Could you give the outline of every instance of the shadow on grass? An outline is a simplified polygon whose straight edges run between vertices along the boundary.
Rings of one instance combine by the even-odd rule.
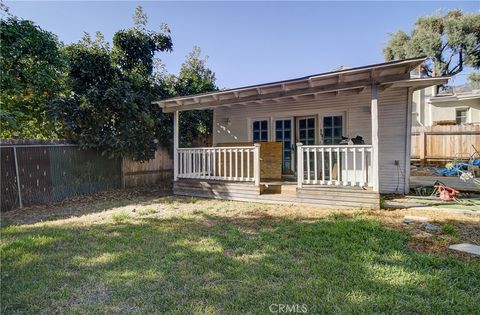
[[[121,207],[132,206],[144,207],[156,204],[173,204],[192,203],[196,202],[197,198],[172,196],[170,191],[160,190],[134,191],[132,190],[121,190],[117,191],[106,192],[91,196],[83,196],[62,202],[45,205],[33,206],[2,213],[1,227],[5,227],[14,224],[34,224],[38,222],[64,219],[102,212]]]
[[[444,310],[454,313],[474,313],[479,303],[480,264],[473,262],[462,262],[454,259],[417,254],[404,248],[405,235],[384,228],[376,221],[338,216],[332,219],[291,221],[266,217],[233,218],[201,213],[193,218],[145,219],[125,223],[82,226],[53,225],[43,226],[12,226],[3,229],[1,289],[2,313],[133,313],[268,313],[270,304],[306,304],[309,313],[437,313]]]

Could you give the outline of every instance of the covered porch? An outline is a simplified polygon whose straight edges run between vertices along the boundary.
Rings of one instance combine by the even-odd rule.
[[[411,93],[416,89],[446,82],[446,78],[410,79],[410,70],[423,62],[423,58],[413,59],[338,71],[296,79],[210,93],[176,98],[158,102],[165,112],[173,112],[174,118],[174,194],[238,200],[270,202],[295,202],[342,206],[379,207],[379,193],[389,192],[395,179],[389,181],[387,172],[398,169],[397,189],[400,193],[408,190],[410,144],[411,104]],[[181,111],[209,109],[214,109],[213,146],[197,148],[179,148],[179,116]],[[390,161],[380,161],[381,151]],[[360,134],[363,141],[350,141]]]
[[[238,182],[250,182],[255,185],[284,182],[288,184],[295,180],[297,187],[301,188],[305,185],[319,185],[368,188],[373,189],[374,185],[373,173],[373,145],[304,145],[300,143],[296,144],[297,157],[293,160],[295,170],[294,175],[286,174],[281,174],[283,163],[282,157],[283,143],[279,141],[279,145],[269,149],[268,153],[262,154],[262,145],[268,145],[268,143],[258,143],[242,146],[224,146],[193,148],[178,148],[175,155],[177,159],[175,179],[191,179],[214,180]],[[269,176],[272,172],[261,172],[267,169],[278,169],[276,173],[282,176],[273,178]]]

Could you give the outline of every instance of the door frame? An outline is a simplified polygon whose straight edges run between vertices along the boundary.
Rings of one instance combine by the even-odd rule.
[[[272,141],[276,141],[276,121],[279,120],[283,121],[286,120],[290,120],[291,122],[291,147],[292,145],[291,154],[291,168],[292,174],[296,174],[296,141],[295,143],[296,138],[295,117],[291,116],[287,116],[289,117],[273,117],[273,124],[272,122],[273,128],[272,127],[273,132],[273,136]],[[282,145],[282,175],[290,175],[288,174],[283,174],[283,143]]]

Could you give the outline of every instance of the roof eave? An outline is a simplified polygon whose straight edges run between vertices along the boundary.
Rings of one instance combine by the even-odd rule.
[[[280,93],[295,90],[305,90],[305,86],[311,88],[316,86],[320,88],[324,85],[332,85],[329,81],[337,82],[339,86],[338,90],[341,90],[340,82],[343,80],[347,81],[352,78],[358,81],[364,80],[364,86],[371,84],[374,80],[386,81],[405,80],[409,75],[410,71],[423,62],[425,57],[417,58],[355,68],[336,71],[315,75],[294,79],[244,87],[208,93],[172,98],[160,101],[152,102],[158,105],[165,111],[171,112],[177,110],[201,109],[208,108],[208,105],[220,101],[235,103],[241,102],[245,97],[248,98],[260,97],[267,94],[275,94],[268,92],[275,91]],[[392,71],[397,71],[396,75],[386,76]],[[365,77],[364,79],[358,79],[359,75]],[[207,105],[203,108],[202,103]],[[299,85],[304,87],[298,89]],[[334,91],[335,87],[330,90]]]

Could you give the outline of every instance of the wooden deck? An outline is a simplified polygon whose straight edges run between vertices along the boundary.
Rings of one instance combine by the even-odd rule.
[[[377,209],[380,205],[380,199],[379,194],[367,189],[357,188],[352,187],[346,188],[341,187],[313,185],[302,188],[298,188],[290,182],[265,182],[256,187],[253,183],[247,182],[235,182],[192,179],[180,179],[174,183],[173,192],[176,195],[200,197],[241,201],[280,204],[305,204],[333,208],[370,208]]]

